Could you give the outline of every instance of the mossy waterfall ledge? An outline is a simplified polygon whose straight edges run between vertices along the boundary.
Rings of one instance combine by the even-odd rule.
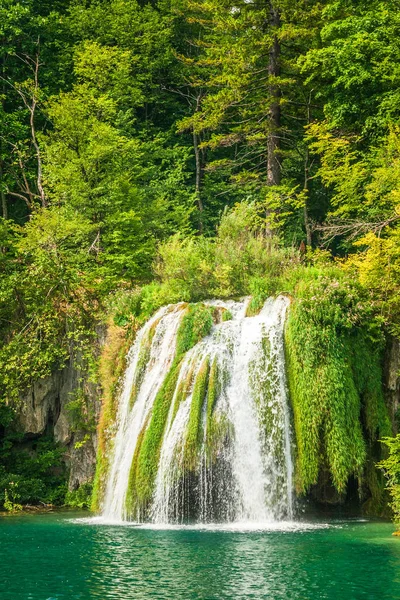
[[[246,316],[248,301],[215,301],[191,305],[181,303],[161,308],[140,330],[129,353],[114,424],[108,422],[108,443],[106,464],[98,467],[104,475],[96,481],[95,496],[104,519],[114,521],[148,521],[156,523],[207,522],[262,522],[289,519],[293,517],[293,441],[288,393],[285,370],[284,327],[289,300],[282,295],[275,299],[268,299],[258,315]]]

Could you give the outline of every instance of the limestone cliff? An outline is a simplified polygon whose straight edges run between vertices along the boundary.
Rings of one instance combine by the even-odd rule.
[[[399,418],[400,396],[400,340],[391,337],[388,341],[385,358],[385,389],[388,406],[395,433],[399,433]]]
[[[96,461],[97,441],[96,425],[100,411],[101,399],[101,394],[99,386],[85,379],[85,373],[80,370],[78,361],[71,360],[62,370],[54,373],[50,376],[36,382],[22,395],[20,404],[13,427],[23,433],[26,439],[34,439],[46,433],[54,436],[55,441],[65,446],[65,462],[69,472],[68,487],[70,491],[77,489],[80,485],[89,482],[93,479]],[[74,424],[69,406],[72,398],[78,389],[84,389],[87,404],[90,405],[93,423],[90,431]]]

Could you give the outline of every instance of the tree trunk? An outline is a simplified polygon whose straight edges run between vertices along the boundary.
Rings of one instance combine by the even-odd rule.
[[[196,200],[199,212],[199,233],[202,234],[203,232],[203,221],[202,217],[203,207],[200,190],[201,188],[201,171],[202,167],[201,162],[200,152],[198,144],[198,136],[194,130],[193,133],[193,144],[194,148],[196,169],[195,182],[195,190]]]
[[[30,109],[30,121],[32,142],[35,149],[37,161],[37,187],[41,201],[42,207],[46,207],[47,203],[46,202],[45,192],[43,186],[42,162],[40,148],[36,137],[35,120],[35,113],[37,106],[37,101],[39,86],[38,77],[40,64],[39,61],[39,48],[34,65],[34,89],[32,97],[32,103]],[[39,39],[38,41],[38,48],[39,46]]]
[[[4,219],[8,219],[7,200],[3,187],[2,186],[0,193],[1,199],[2,215]],[[0,185],[2,185],[3,175],[3,162],[0,156]],[[0,143],[0,151],[2,150],[1,145]]]
[[[306,238],[307,246],[311,247],[312,245],[312,234],[308,213],[307,203],[305,202],[303,211],[306,233]]]
[[[309,151],[307,146],[304,167],[304,186],[305,196],[303,213],[304,217],[304,223],[306,234],[306,240],[307,246],[312,247],[312,232],[310,223],[309,219],[307,202],[308,200],[308,193],[309,171]]]
[[[195,190],[196,200],[199,212],[199,233],[202,234],[203,232],[203,209],[204,209],[201,197],[201,190],[202,168],[202,160],[201,153],[199,147],[199,136],[193,128],[193,143],[195,158]],[[196,114],[200,109],[200,105],[201,97],[199,94],[196,98],[196,105],[195,110]]]
[[[312,230],[308,212],[308,196],[310,176],[310,154],[308,145],[307,145],[305,154],[304,165],[304,190],[305,194],[303,214],[304,216],[304,223],[306,234],[306,238],[307,246],[312,247]],[[307,116],[306,120],[308,126],[311,122],[311,106],[312,96],[313,90],[311,90],[309,96],[307,106]]]
[[[0,190],[1,199],[2,215],[4,219],[8,219],[7,199],[4,191],[3,184],[3,178],[4,174],[3,165],[3,141],[1,138],[0,143],[0,178],[1,192]],[[2,97],[5,98],[6,96],[5,71],[5,53],[2,58]],[[2,105],[4,105],[4,101],[2,98]]]
[[[267,177],[268,185],[279,185],[281,180],[281,173],[279,159],[279,132],[281,116],[280,101],[280,91],[275,79],[280,75],[279,63],[280,49],[280,44],[277,36],[275,33],[269,55],[268,73],[271,79],[270,89],[271,103],[269,109],[269,131],[267,143]],[[279,11],[270,4],[270,21],[269,25],[275,30],[280,27],[280,18]]]

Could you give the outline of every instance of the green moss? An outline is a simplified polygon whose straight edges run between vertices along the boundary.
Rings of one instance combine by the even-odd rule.
[[[212,417],[215,405],[221,391],[220,372],[218,364],[217,358],[214,358],[211,367],[209,375],[208,389],[207,404],[207,417],[206,415],[207,431],[210,431]]]
[[[90,509],[94,512],[98,512],[101,507],[101,500],[103,496],[104,491],[104,487],[105,473],[106,472],[104,455],[102,451],[98,449],[96,460],[96,467],[92,493],[90,505]]]
[[[143,430],[137,443],[135,453],[130,472],[129,488],[126,501],[126,507],[129,514],[139,513],[144,516],[152,496],[155,479],[157,472],[162,441],[171,404],[175,393],[184,354],[197,344],[201,339],[209,333],[213,325],[212,310],[200,303],[187,306],[177,333],[177,342],[175,359],[164,381],[155,398],[149,422]],[[184,382],[181,389],[177,391],[177,399],[181,400],[186,392]],[[179,405],[175,403],[174,409],[175,413]],[[185,384],[190,385],[189,380]]]
[[[184,452],[185,460],[185,467],[189,470],[194,470],[197,464],[197,460],[199,448],[199,443],[202,438],[201,434],[202,430],[201,421],[202,411],[207,392],[210,370],[210,360],[208,356],[203,360],[198,371],[194,384],[192,400],[190,410],[188,426],[186,435]]]
[[[228,382],[229,378],[227,370],[221,367],[218,362],[217,358],[214,358],[210,370],[208,384],[206,418],[206,446],[207,460],[209,464],[213,464],[229,439],[233,434],[233,427],[226,415],[222,413],[216,413],[215,409],[217,401]]]
[[[233,317],[231,312],[227,309],[224,309],[222,312],[222,321],[225,322],[232,320]]]
[[[208,424],[206,445],[207,461],[209,465],[213,464],[215,462],[225,446],[234,435],[233,425],[229,420],[226,414],[213,412],[209,420]]]
[[[157,471],[162,440],[169,411],[179,374],[180,362],[175,361],[164,381],[154,401],[150,422],[136,446],[136,450],[137,456],[134,458],[131,469],[129,491],[127,499],[127,509],[129,510],[134,506],[143,512],[151,498],[153,490],[153,486]]]
[[[353,326],[357,320],[361,321],[360,302],[354,289],[345,282],[319,280],[309,286],[303,285],[301,297],[292,303],[285,331],[288,378],[293,409],[297,444],[296,482],[298,491],[304,493],[312,485],[317,483],[319,472],[324,463],[328,466],[333,484],[339,492],[344,492],[348,479],[352,475],[361,480],[367,456],[367,442],[364,438],[363,423],[371,440],[388,430],[388,418],[382,394],[382,375],[379,359],[379,345],[368,337],[368,324],[357,329]]]
[[[265,302],[265,298],[261,296],[252,296],[246,308],[246,317],[250,317],[255,316],[260,312]]]
[[[138,520],[143,512],[143,507],[140,502],[137,487],[137,473],[139,457],[143,441],[149,422],[149,418],[147,418],[138,436],[135,450],[130,470],[127,494],[125,507],[127,512],[130,516],[137,515]]]
[[[179,383],[175,395],[175,397],[172,418],[172,422],[174,421],[180,405],[182,401],[186,399],[193,384],[194,376],[197,363],[195,359],[191,365],[185,378],[182,378]]]
[[[213,308],[201,304],[190,304],[186,310],[179,328],[177,336],[177,344],[176,355],[180,357],[197,344],[201,339],[209,334],[213,325]]]

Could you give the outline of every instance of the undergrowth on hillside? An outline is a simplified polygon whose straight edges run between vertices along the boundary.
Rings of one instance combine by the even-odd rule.
[[[14,510],[15,506],[38,504],[48,504],[61,505],[65,502],[67,472],[63,463],[64,448],[54,442],[50,436],[43,436],[37,440],[25,440],[23,434],[9,430],[2,440],[0,447],[0,505],[6,506],[7,510]]]

